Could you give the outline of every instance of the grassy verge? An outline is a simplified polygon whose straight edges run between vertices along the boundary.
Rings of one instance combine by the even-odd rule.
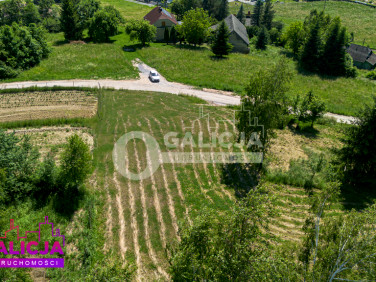
[[[282,49],[270,46],[267,51],[261,51],[251,50],[251,54],[231,54],[228,58],[220,60],[212,58],[212,53],[206,48],[193,49],[185,48],[179,48],[179,46],[167,46],[163,44],[152,44],[151,48],[145,48],[138,50],[139,56],[144,62],[155,68],[170,81],[176,81],[200,87],[213,88],[217,89],[234,91],[238,93],[242,92],[250,76],[258,70],[265,69],[276,63],[281,56]],[[376,83],[360,77],[355,79],[349,78],[343,78],[321,77],[317,75],[300,73],[296,68],[296,63],[290,59],[290,65],[294,73],[289,94],[291,98],[295,97],[299,93],[301,95],[311,90],[318,96],[324,100],[327,106],[328,111],[340,114],[353,115],[366,104],[372,102],[372,96],[376,91]]]

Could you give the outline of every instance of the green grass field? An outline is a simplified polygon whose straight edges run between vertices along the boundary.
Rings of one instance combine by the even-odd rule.
[[[193,219],[203,208],[208,207],[220,212],[228,209],[238,193],[251,187],[252,180],[248,172],[238,168],[228,170],[219,164],[162,164],[151,177],[140,181],[127,179],[116,171],[113,160],[119,160],[120,155],[113,152],[115,142],[124,134],[137,131],[145,132],[155,138],[162,152],[167,152],[170,159],[172,154],[176,152],[201,155],[206,152],[211,152],[210,148],[194,148],[187,146],[183,148],[169,149],[164,145],[164,135],[169,132],[176,132],[180,142],[186,132],[192,132],[196,143],[199,132],[203,132],[203,143],[209,142],[209,132],[235,132],[233,119],[233,110],[226,107],[215,107],[204,104],[204,113],[210,113],[210,129],[204,119],[199,119],[199,105],[204,102],[196,98],[151,92],[102,90],[98,92],[98,112],[96,118],[86,123],[94,137],[94,157],[95,169],[87,184],[87,193],[73,217],[67,219],[55,214],[50,203],[39,208],[28,202],[19,207],[14,207],[8,211],[19,214],[19,222],[37,221],[43,214],[48,213],[54,221],[58,222],[67,236],[69,247],[66,257],[67,268],[47,271],[48,278],[73,281],[84,274],[81,262],[89,259],[91,265],[95,264],[103,266],[99,256],[95,251],[109,255],[113,252],[113,259],[137,265],[136,276],[142,280],[168,280],[168,258],[166,247],[176,243],[179,224],[188,218]],[[322,121],[315,126],[316,132],[296,132],[290,128],[278,131],[267,160],[271,169],[283,166],[291,159],[307,158],[306,149],[324,153],[328,157],[331,148],[342,146],[340,141],[345,126]],[[273,234],[277,236],[274,242],[285,244],[291,250],[299,248],[303,234],[302,229],[305,219],[309,215],[310,199],[303,188],[285,184],[276,186],[278,216],[272,220],[270,228]],[[133,139],[124,148],[126,154],[125,159],[120,159],[124,166],[134,173],[150,169],[151,155],[142,139]],[[337,216],[348,208],[341,201],[332,204],[327,216]],[[351,198],[352,207],[362,200],[360,194]],[[228,152],[227,148],[215,147],[214,152]],[[0,222],[5,224],[8,219],[4,218]],[[16,212],[21,206],[22,212]],[[314,193],[321,193],[315,188]],[[281,181],[275,180],[275,184]]]
[[[376,49],[375,25],[376,9],[358,4],[338,1],[326,1],[326,5],[324,1],[316,1],[312,2],[295,2],[275,3],[274,6],[276,13],[276,20],[279,20],[283,22],[288,26],[295,21],[303,21],[312,9],[316,9],[320,11],[324,10],[325,5],[325,12],[333,17],[338,16],[340,17],[343,24],[349,32],[354,32],[355,38],[354,36],[355,43],[363,44],[363,41],[372,48]],[[232,13],[237,13],[239,6],[232,2],[230,5]],[[244,10],[247,12],[253,10],[253,6],[244,4]]]

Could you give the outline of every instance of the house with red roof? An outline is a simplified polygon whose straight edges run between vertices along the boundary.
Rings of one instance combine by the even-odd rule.
[[[150,24],[156,26],[157,29],[156,34],[156,41],[163,41],[164,37],[164,32],[166,28],[170,29],[174,26],[178,24],[178,23],[174,16],[169,12],[163,8],[161,7],[156,7],[148,13],[144,18],[145,20],[149,21]]]

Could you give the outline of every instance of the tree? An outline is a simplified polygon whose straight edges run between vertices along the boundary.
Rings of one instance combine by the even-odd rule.
[[[82,30],[83,29],[88,28],[88,27],[90,23],[90,19],[93,18],[95,13],[100,10],[100,2],[97,0],[82,0],[78,2],[77,7],[77,12],[79,19],[79,24]],[[108,7],[113,7],[111,6],[105,6]]]
[[[303,68],[310,71],[314,72],[318,70],[319,68],[319,64],[321,56],[322,43],[320,33],[320,26],[319,22],[317,22],[312,25],[309,33],[308,38],[303,46],[302,52],[300,58],[300,62]]]
[[[201,5],[200,0],[175,0],[177,1],[173,1],[171,5],[171,11],[177,16],[178,20],[182,20],[185,13],[186,13],[191,10],[201,7]]]
[[[229,54],[229,53],[232,49],[232,45],[228,42],[229,36],[229,31],[225,22],[223,21],[222,21],[216,31],[215,34],[213,42],[211,46],[212,52],[218,57],[222,57]]]
[[[376,97],[374,97],[374,102],[371,107],[367,106],[359,113],[357,118],[354,122],[354,126],[348,129],[345,135],[344,146],[338,153],[338,165],[343,175],[344,181],[345,183],[350,185],[355,189],[374,189],[376,182],[376,113]]]
[[[166,44],[168,44],[170,40],[170,32],[168,28],[166,27],[165,26],[164,35],[164,40]]]
[[[346,43],[346,29],[341,26],[340,17],[334,18],[330,27],[328,33],[325,44],[323,50],[321,62],[321,71],[329,75],[346,75],[346,49],[345,51]]]
[[[354,281],[362,281],[360,280],[372,281],[376,279],[376,273],[373,266],[376,262],[376,238],[375,234],[376,222],[376,205],[374,204],[361,212],[354,210],[347,212],[336,217],[325,218],[325,210],[329,203],[338,197],[338,183],[333,183],[328,191],[322,191],[320,196],[316,196],[311,208],[313,215],[307,219],[304,228],[306,234],[299,258],[304,267],[304,281],[333,281],[337,280]]]
[[[251,17],[251,21],[252,25],[259,26],[257,27],[261,26],[263,14],[263,3],[261,0],[257,0],[257,1],[254,7]]]
[[[0,2],[0,25],[11,25],[15,22],[16,23],[20,23],[22,19],[22,14],[24,7],[24,2],[21,0],[7,0],[3,2]]]
[[[131,41],[136,40],[140,41],[143,46],[152,41],[155,37],[156,31],[156,27],[152,25],[150,25],[148,21],[144,20],[131,20],[126,24],[125,29],[126,33],[130,35],[130,39],[133,40]]]
[[[15,23],[11,26],[7,26],[7,25],[0,27],[0,78],[12,77],[17,74],[19,70],[24,70],[32,67],[39,63],[42,59],[47,57],[50,51],[50,49],[47,44],[45,36],[46,32],[43,28],[34,24],[30,24],[29,27],[23,27]]]
[[[47,18],[49,15],[49,11],[51,10],[52,6],[55,2],[52,0],[40,0],[38,4],[39,6],[39,11],[42,18]]]
[[[298,126],[297,126],[299,129],[299,123],[300,121],[307,122],[311,122],[311,126],[313,129],[313,124],[318,118],[322,117],[325,111],[325,103],[319,99],[315,96],[314,95],[312,91],[309,91],[302,101],[300,101],[300,96],[298,95],[295,100],[294,102],[293,109],[295,115],[298,122]]]
[[[272,280],[276,271],[278,262],[267,259],[270,255],[267,241],[263,235],[275,213],[274,204],[275,199],[271,194],[271,188],[262,183],[257,189],[250,191],[245,199],[239,201],[231,207],[231,210],[219,213],[213,210],[205,209],[194,220],[192,225],[187,224],[181,227],[180,234],[181,240],[172,253],[170,272],[173,281],[251,281]]]
[[[245,90],[245,92],[241,97],[242,106],[244,110],[238,111],[237,116],[237,128],[240,133],[239,139],[243,138],[248,144],[248,140],[252,140],[257,138],[261,142],[260,147],[256,142],[252,149],[254,151],[266,152],[270,144],[270,140],[274,135],[274,129],[280,126],[281,122],[289,111],[288,101],[286,94],[289,88],[289,83],[293,73],[289,70],[286,58],[282,60],[269,70],[261,70],[251,76],[250,81]]]
[[[66,40],[78,40],[82,38],[82,32],[83,30],[81,25],[80,24],[80,19],[77,11],[77,7],[74,0],[63,0],[62,3],[61,26],[62,31],[64,32],[64,36]]]
[[[43,19],[42,22],[43,26],[50,32],[60,32],[61,28],[60,16],[61,14],[61,7],[58,5],[54,4],[53,6],[52,4],[51,10],[48,17]]]
[[[26,25],[28,25],[32,23],[39,23],[41,20],[41,18],[39,14],[38,9],[31,0],[27,0],[24,8],[22,17],[23,19],[23,23]]]
[[[114,13],[107,12],[104,10],[100,10],[95,12],[94,16],[90,19],[89,24],[89,34],[90,38],[92,38],[94,42],[108,42],[110,37],[116,34],[118,30],[119,21]]]
[[[229,13],[229,5],[227,0],[220,0],[218,11],[215,17],[216,17],[217,20],[220,21],[224,20],[228,15]]]
[[[236,16],[238,20],[244,24],[245,19],[244,10],[243,4],[241,4],[241,5],[238,12]]]
[[[305,39],[305,33],[303,25],[303,23],[298,21],[291,24],[286,32],[283,36],[283,41],[287,42],[286,43],[287,47],[291,49],[294,55],[298,55],[303,44]]]
[[[177,41],[177,36],[175,27],[174,25],[171,29],[170,34],[170,40],[174,45]]]
[[[82,139],[82,138],[75,134],[68,138],[64,149],[60,157],[60,166],[59,181],[63,186],[63,188],[78,188],[85,180],[91,171],[92,169],[92,157],[88,146]]]
[[[256,45],[255,44],[256,49],[265,50],[267,47],[268,42],[269,44],[269,34],[265,26],[262,26],[259,31],[257,38]]]
[[[203,10],[201,7],[197,9],[188,11],[184,16],[183,21],[181,25],[176,26],[178,33],[182,35],[189,44],[200,45],[205,42],[209,34],[209,28],[211,24],[209,19],[208,12]]]
[[[275,11],[273,9],[273,5],[271,0],[266,0],[265,3],[264,11],[262,17],[261,24],[264,25],[269,31],[272,27],[272,23],[274,18]]]

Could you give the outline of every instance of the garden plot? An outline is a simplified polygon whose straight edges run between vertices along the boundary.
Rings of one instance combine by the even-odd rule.
[[[68,91],[45,91],[41,92],[37,91],[33,92],[5,93],[0,93],[0,122],[7,122],[29,120],[54,119],[59,118],[88,118],[94,116],[97,110],[97,99],[95,95],[89,92],[72,90]]]

